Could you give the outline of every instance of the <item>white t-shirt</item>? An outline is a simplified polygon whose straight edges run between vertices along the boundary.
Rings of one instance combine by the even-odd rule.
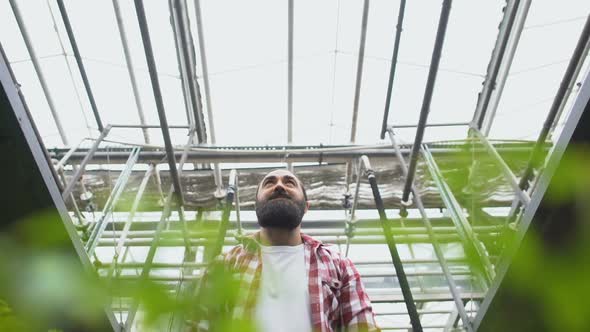
[[[261,331],[291,331],[304,332],[312,330],[310,305],[308,286],[308,277],[305,263],[304,248],[301,244],[296,246],[261,246],[262,268],[261,284],[259,290],[259,295],[255,314],[255,318]]]

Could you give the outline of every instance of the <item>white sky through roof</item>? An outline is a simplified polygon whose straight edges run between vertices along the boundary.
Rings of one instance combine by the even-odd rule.
[[[287,143],[287,1],[201,1],[202,14],[217,145],[281,145]],[[349,144],[363,1],[299,1],[295,2],[294,45],[294,144]],[[490,136],[502,139],[536,139],[590,8],[590,1],[537,1],[532,4]],[[429,117],[430,123],[471,121],[497,35],[504,1],[473,2],[464,0],[453,3]],[[139,124],[138,117],[111,1],[66,1],[66,6],[103,123]],[[96,126],[57,6],[53,1],[35,0],[18,3],[70,143],[75,144],[84,137],[97,135]],[[408,1],[406,10],[390,113],[389,123],[415,124],[418,120],[441,7],[441,1],[420,2]],[[372,0],[370,7],[356,144],[378,143],[399,5],[398,1]],[[168,123],[185,125],[187,121],[167,1],[145,1],[146,11]],[[47,147],[63,146],[29,58],[8,2],[1,2],[0,7],[4,19],[0,23],[0,39]],[[157,115],[134,7],[132,1],[120,1],[125,26],[147,122],[157,124]],[[425,141],[466,138],[466,127],[427,128]],[[64,44],[82,106],[78,102],[50,15],[49,5],[56,18],[58,32]],[[116,129],[109,134],[110,139],[142,143],[141,131]],[[191,29],[198,55],[194,3],[188,0]],[[174,145],[186,143],[186,130],[172,130]],[[401,142],[412,142],[415,129],[399,129]],[[163,144],[160,131],[153,128],[150,132],[154,144]],[[197,60],[197,75],[201,78],[201,64]]]

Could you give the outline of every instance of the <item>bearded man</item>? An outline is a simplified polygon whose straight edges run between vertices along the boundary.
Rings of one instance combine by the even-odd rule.
[[[358,331],[378,331],[370,301],[357,270],[349,259],[341,256],[320,242],[301,232],[301,222],[310,205],[304,188],[300,180],[289,171],[283,169],[270,172],[262,180],[258,187],[256,197],[256,213],[261,230],[251,236],[241,245],[235,247],[224,256],[225,264],[239,275],[240,294],[233,310],[234,317],[239,316],[253,318],[261,331],[333,331],[337,330]]]

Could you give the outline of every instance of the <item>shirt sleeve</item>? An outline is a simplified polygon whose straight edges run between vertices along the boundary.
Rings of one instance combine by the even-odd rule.
[[[340,303],[342,324],[346,329],[346,331],[380,331],[376,323],[371,303],[358,271],[352,262],[349,258],[342,258],[341,262],[342,282],[340,293]]]

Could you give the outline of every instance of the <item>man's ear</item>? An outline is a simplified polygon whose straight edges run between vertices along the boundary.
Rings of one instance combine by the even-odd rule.
[[[309,210],[310,206],[311,206],[310,201],[306,201],[306,204],[304,212],[305,213]]]

